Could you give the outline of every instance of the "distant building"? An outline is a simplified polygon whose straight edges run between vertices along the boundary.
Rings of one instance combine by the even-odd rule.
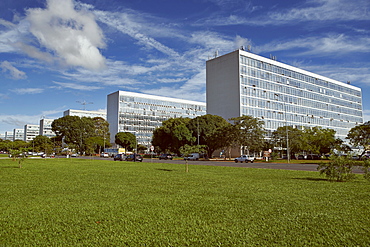
[[[14,131],[6,131],[4,135],[4,140],[6,140],[13,141],[14,137]]]
[[[14,129],[13,132],[13,141],[18,140],[24,140],[24,129]]]
[[[192,101],[180,99],[137,93],[122,91],[117,91],[107,96],[107,120],[109,123],[110,133],[111,135],[110,142],[114,144],[115,136],[118,132],[131,132],[137,137],[138,143],[150,147],[154,129],[161,126],[162,122],[170,118],[188,117],[193,118],[206,114],[206,104],[201,102]]]
[[[35,137],[39,135],[39,125],[28,124],[24,126],[24,141],[28,142],[33,140]]]
[[[100,117],[106,120],[107,118],[107,114],[106,112],[96,111],[78,110],[70,109],[65,111],[64,110],[63,116],[74,116],[85,117],[89,117],[93,118],[96,117]]]
[[[231,53],[206,61],[206,83],[207,113],[221,116],[226,119],[247,115],[259,118],[264,121],[268,133],[267,138],[271,137],[271,133],[279,127],[288,125],[297,128],[318,126],[335,130],[338,137],[344,140],[349,130],[353,127],[363,123],[362,104],[362,93],[360,88],[316,74],[270,59],[242,50],[237,50]]]
[[[39,131],[39,135],[46,136],[49,138],[56,136],[56,135],[52,130],[52,129],[51,125],[54,120],[55,119],[42,119],[40,120]]]

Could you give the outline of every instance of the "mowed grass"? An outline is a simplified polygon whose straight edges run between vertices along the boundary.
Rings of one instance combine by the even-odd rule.
[[[190,165],[190,173],[184,173],[185,165],[150,163],[116,162],[105,160],[60,159],[26,160],[23,164],[23,168],[19,169],[16,163],[7,158],[0,161],[0,246],[289,246],[368,246],[370,242],[370,184],[359,175],[355,181],[343,183],[328,182],[316,172],[202,166]]]

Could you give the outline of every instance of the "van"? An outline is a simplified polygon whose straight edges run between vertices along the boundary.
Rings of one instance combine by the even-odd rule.
[[[189,154],[189,155],[184,157],[184,160],[199,160],[199,153],[193,153]]]

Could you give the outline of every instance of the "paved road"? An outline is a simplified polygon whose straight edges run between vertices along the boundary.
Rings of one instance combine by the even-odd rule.
[[[255,168],[268,169],[280,169],[291,170],[312,171],[317,171],[318,164],[306,164],[284,163],[266,163],[262,162],[246,163],[236,163],[233,161],[213,160],[208,161],[189,161],[189,165],[203,165],[214,166],[237,167]],[[162,163],[185,164],[185,161],[180,159],[172,160],[158,160],[157,158],[149,159],[144,159],[144,162]],[[90,157],[78,157],[80,158],[93,159],[110,160],[114,161],[112,158]],[[364,173],[359,169],[354,167],[353,172],[356,173]]]

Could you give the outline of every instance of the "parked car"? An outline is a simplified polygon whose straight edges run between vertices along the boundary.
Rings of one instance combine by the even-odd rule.
[[[304,160],[305,159],[304,155],[298,155],[297,159],[300,160]]]
[[[125,161],[127,157],[125,154],[118,154],[114,156],[114,161]]]
[[[242,164],[242,162],[249,163],[247,162],[253,163],[255,158],[252,156],[246,155],[242,155],[239,157],[234,159],[235,163],[241,162]]]
[[[314,154],[308,154],[306,159],[309,160],[320,160],[321,159],[320,155]]]
[[[173,158],[174,157],[170,154],[160,154],[159,159],[160,160],[164,159],[165,160],[169,159],[172,160]]]
[[[187,155],[189,156],[184,157],[184,160],[199,160],[199,153],[193,153],[191,154]]]
[[[107,153],[101,153],[101,155],[100,156],[105,158],[109,158],[109,154]]]
[[[138,154],[130,154],[130,155],[126,157],[126,161],[137,161],[142,162],[143,160],[142,156]]]

